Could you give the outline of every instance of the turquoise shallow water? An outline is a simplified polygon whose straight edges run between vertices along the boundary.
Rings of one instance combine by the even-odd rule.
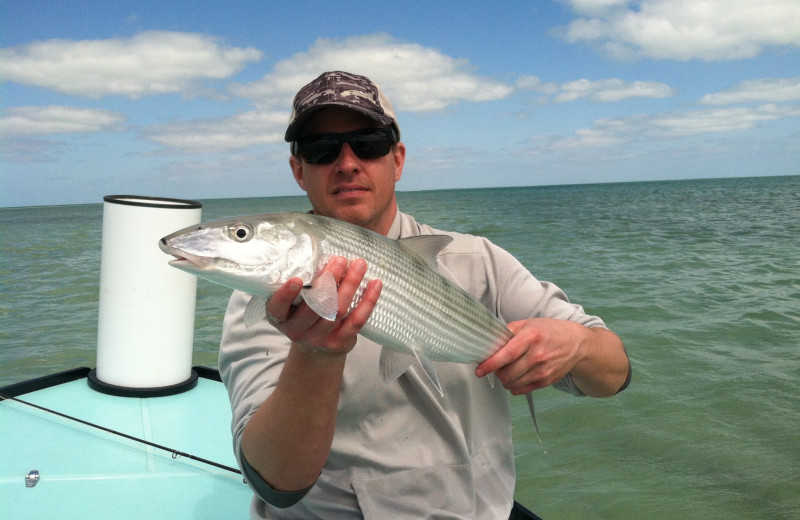
[[[634,364],[634,378],[630,389],[611,400],[578,399],[547,388],[536,393],[542,443],[535,438],[522,400],[515,400],[514,430],[519,474],[517,498],[545,518],[754,518],[787,519],[800,517],[800,260],[800,177],[757,178],[399,193],[401,209],[436,227],[483,235],[514,253],[538,278],[554,281],[590,312],[601,316],[624,340]],[[0,209],[0,385],[81,365],[95,366],[96,321],[103,205]],[[215,365],[222,316],[229,291],[201,280],[198,285],[194,364]],[[203,219],[271,211],[306,211],[309,203],[302,197],[204,200]]]

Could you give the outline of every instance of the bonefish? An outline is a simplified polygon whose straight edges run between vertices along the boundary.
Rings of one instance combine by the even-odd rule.
[[[335,320],[338,309],[337,285],[332,275],[324,269],[331,257],[363,258],[368,266],[364,278],[353,299],[350,308],[358,304],[369,280],[381,279],[383,287],[375,308],[360,333],[365,337],[381,345],[380,368],[384,381],[392,381],[404,373],[416,359],[439,394],[444,394],[432,361],[478,364],[497,352],[513,335],[503,322],[472,296],[436,272],[437,254],[453,240],[448,235],[425,235],[393,240],[356,225],[330,218],[306,213],[278,213],[246,216],[213,221],[179,230],[161,239],[159,245],[163,251],[176,257],[170,265],[211,281],[253,295],[245,310],[245,326],[251,326],[265,317],[265,301],[285,282],[296,276],[303,280],[302,298],[322,319]],[[528,403],[536,426],[532,397],[529,392]]]

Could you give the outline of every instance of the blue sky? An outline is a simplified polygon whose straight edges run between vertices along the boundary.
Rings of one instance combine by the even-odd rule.
[[[193,199],[301,194],[288,169],[288,147],[282,140],[294,92],[324,70],[339,69],[367,75],[382,85],[395,106],[408,153],[400,190],[583,183],[764,175],[800,175],[800,2],[793,0],[591,0],[340,2],[160,2],[0,0],[0,180],[0,207],[101,202],[103,195],[120,193]]]

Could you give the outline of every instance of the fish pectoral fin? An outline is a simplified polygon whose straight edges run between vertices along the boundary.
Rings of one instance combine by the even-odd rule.
[[[399,245],[404,249],[413,253],[420,257],[426,264],[435,269],[437,264],[437,255],[448,245],[453,241],[453,237],[446,235],[420,235],[410,237],[402,238],[398,240]]]
[[[413,357],[409,355],[395,351],[384,346],[381,350],[379,365],[384,383],[388,383],[393,381],[399,377],[407,371],[413,361]]]
[[[525,394],[528,405],[529,411],[533,421],[535,431],[538,439],[541,444],[541,439],[539,431],[538,423],[536,417],[534,403],[533,399],[532,392],[529,392]]]
[[[247,304],[244,311],[243,321],[246,328],[250,328],[251,327],[266,317],[266,299],[259,296],[253,296]]]
[[[302,298],[311,309],[321,317],[329,321],[335,321],[338,311],[338,296],[336,280],[329,271],[323,271],[314,281],[310,287],[304,287],[301,292]]]

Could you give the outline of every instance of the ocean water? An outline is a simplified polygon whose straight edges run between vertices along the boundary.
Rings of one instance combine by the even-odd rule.
[[[800,518],[800,177],[753,178],[399,193],[400,209],[435,227],[486,236],[518,257],[537,277],[558,283],[573,300],[600,317],[623,338],[634,366],[631,388],[611,399],[576,398],[548,388],[535,393],[542,440],[535,437],[522,399],[514,398],[514,433],[518,472],[517,499],[547,520],[586,518],[629,519]],[[0,386],[73,367],[95,365],[96,321],[103,205],[0,209]],[[194,363],[215,366],[222,319],[229,290],[199,281]],[[308,210],[304,197],[204,200],[204,220],[249,213]]]

